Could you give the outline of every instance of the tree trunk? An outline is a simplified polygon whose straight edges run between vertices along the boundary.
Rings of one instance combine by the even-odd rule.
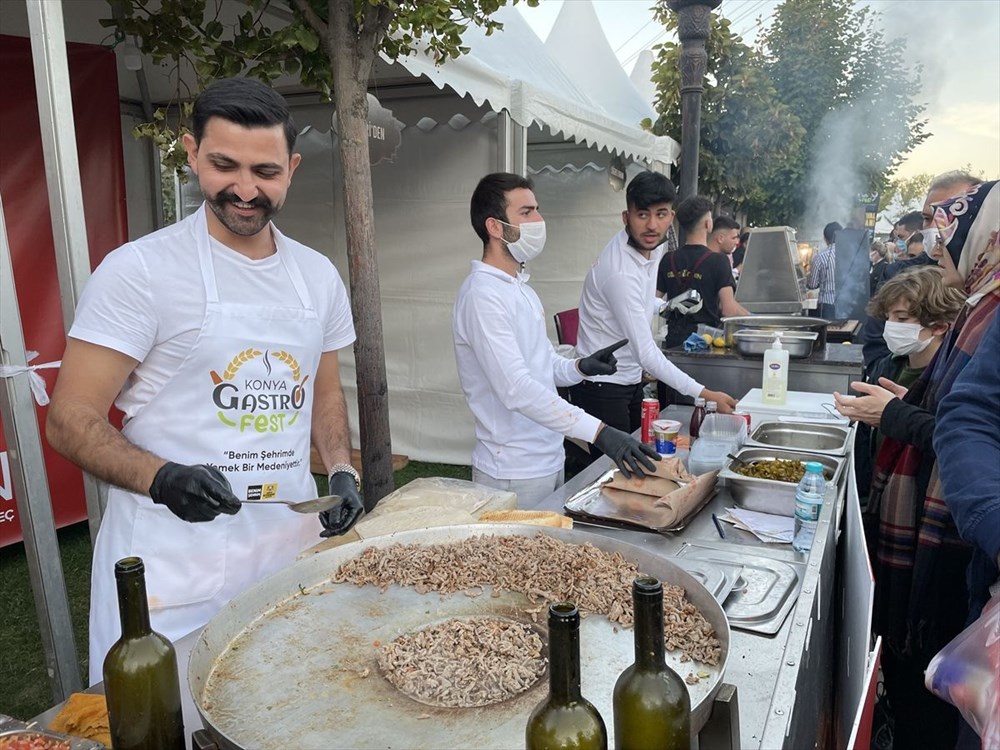
[[[332,67],[340,155],[344,182],[343,189],[353,322],[358,336],[354,347],[357,375],[358,404],[365,505],[370,510],[376,502],[394,489],[391,440],[388,415],[388,395],[374,226],[372,185],[369,158],[367,120],[368,113],[367,86],[373,59],[372,47],[364,49],[365,45],[374,43],[364,31],[360,36],[353,31],[353,0],[330,0],[328,52]]]

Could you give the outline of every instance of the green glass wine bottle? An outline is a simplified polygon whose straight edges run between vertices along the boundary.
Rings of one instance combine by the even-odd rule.
[[[625,669],[618,679],[613,692],[613,718],[616,750],[689,750],[691,743],[691,710],[689,694],[685,682],[665,664],[663,590],[660,580],[650,577],[638,577],[633,584],[635,663]]]
[[[115,569],[123,636],[110,648],[103,665],[104,684],[108,708],[113,750],[183,750],[185,745],[177,662],[174,649],[169,640],[151,629],[145,582],[143,561],[137,557],[128,557],[116,562]]]
[[[548,618],[549,634],[549,695],[532,712],[526,727],[526,750],[607,750],[608,744],[605,724],[596,708],[581,695],[580,645],[579,638],[580,616],[575,604],[564,602],[550,605]]]

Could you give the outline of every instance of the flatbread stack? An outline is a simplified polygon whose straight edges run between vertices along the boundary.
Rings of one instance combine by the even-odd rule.
[[[712,472],[695,477],[686,470],[681,459],[675,457],[656,462],[656,472],[651,475],[627,478],[618,471],[601,488],[601,495],[612,508],[608,516],[658,529],[666,529],[677,526],[699,507],[714,488],[717,472]]]
[[[98,741],[111,748],[111,740],[107,704],[104,694],[73,693],[50,724],[49,729],[76,737]]]

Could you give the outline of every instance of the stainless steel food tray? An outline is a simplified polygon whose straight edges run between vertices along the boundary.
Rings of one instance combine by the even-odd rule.
[[[712,668],[692,662],[681,663],[678,653],[668,653],[668,663],[682,675],[704,671],[709,676],[689,687],[695,731],[704,726],[723,677],[729,648],[729,625],[717,599],[681,566],[650,551],[611,538],[578,530],[509,525],[453,526],[401,532],[335,547],[297,562],[236,597],[206,625],[192,652],[187,672],[191,693],[204,725],[223,749],[290,747],[302,750],[336,747],[404,749],[438,747],[510,748],[523,746],[524,727],[531,710],[547,693],[546,679],[510,701],[473,709],[434,708],[407,698],[382,678],[377,668],[374,641],[386,642],[402,634],[451,617],[492,615],[531,622],[525,611],[530,604],[524,596],[508,592],[493,598],[488,590],[474,599],[461,593],[446,596],[393,586],[382,592],[373,587],[329,582],[338,565],[367,548],[396,544],[458,542],[475,535],[497,536],[546,534],[569,543],[589,543],[607,552],[618,552],[664,582],[681,585],[715,630],[722,646],[721,662]],[[582,690],[608,720],[609,735],[613,733],[611,695],[618,674],[633,661],[633,634],[600,616],[589,616],[581,624]],[[536,627],[545,630],[543,616]]]
[[[100,742],[72,736],[50,730],[27,723],[2,714],[0,714],[0,740],[11,738],[25,738],[36,735],[56,741],[66,743],[71,750],[105,750],[105,745]]]
[[[745,446],[750,447],[778,448],[785,450],[797,450],[834,455],[846,455],[850,444],[851,428],[847,426],[838,426],[818,423],[769,421],[760,423],[753,431]]]
[[[751,357],[763,357],[766,351],[772,346],[775,336],[779,331],[760,331],[745,329],[736,331],[733,335],[736,352],[742,356]],[[818,337],[818,333],[811,331],[780,331],[782,349],[787,350],[791,359],[799,359],[808,357],[813,351],[814,343]]]
[[[617,470],[611,469],[566,500],[563,507],[566,512],[575,522],[598,526],[624,528],[660,533],[674,533],[682,531],[698,514],[716,494],[714,489],[707,492],[688,514],[676,523],[665,526],[656,525],[655,514],[623,510],[605,497],[602,493],[602,486],[614,476]]]
[[[677,553],[679,560],[697,560],[718,566],[739,565],[739,574],[732,591],[723,606],[731,626],[738,629],[769,635],[777,633],[797,600],[805,570],[803,564],[779,560],[761,555],[749,555],[742,551],[722,549],[720,547],[685,543]]]
[[[796,483],[748,477],[735,472],[732,468],[739,463],[729,458],[719,476],[727,485],[734,500],[743,507],[752,510],[786,516],[794,515]],[[846,457],[803,451],[789,451],[773,448],[754,447],[741,449],[735,456],[747,462],[774,460],[796,460],[804,462],[814,461],[823,465],[828,486],[835,486],[838,482],[846,464]]]

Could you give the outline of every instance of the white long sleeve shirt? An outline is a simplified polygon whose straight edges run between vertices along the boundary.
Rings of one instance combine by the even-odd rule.
[[[701,393],[704,387],[667,360],[653,339],[651,322],[659,301],[656,297],[656,275],[664,250],[662,245],[651,252],[648,259],[628,244],[628,236],[624,229],[615,235],[602,251],[586,277],[580,301],[577,353],[584,357],[626,338],[630,342],[616,352],[617,371],[614,375],[590,377],[592,381],[631,385],[639,384],[643,369],[682,394],[693,397]]]
[[[575,385],[583,380],[574,360],[558,355],[546,335],[544,311],[537,294],[527,285],[527,275],[515,277],[479,261],[473,261],[471,271],[459,290],[453,312],[453,334],[459,378],[475,420],[476,441],[471,465],[497,479],[526,479],[550,475],[562,469],[564,462],[563,435],[593,442],[601,422],[558,396],[556,387]]]

